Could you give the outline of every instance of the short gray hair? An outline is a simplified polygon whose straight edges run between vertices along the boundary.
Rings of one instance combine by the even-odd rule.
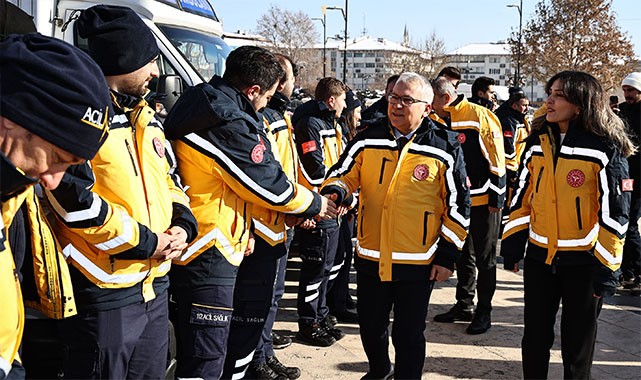
[[[425,77],[419,74],[412,72],[405,72],[400,75],[396,83],[403,83],[417,85],[420,96],[420,100],[424,101],[431,104],[433,100],[434,94],[429,82]]]
[[[438,77],[431,82],[432,88],[433,88],[433,92],[441,96],[445,94],[449,94],[451,98],[455,99],[457,96],[455,87],[452,84],[447,78],[443,77]]]

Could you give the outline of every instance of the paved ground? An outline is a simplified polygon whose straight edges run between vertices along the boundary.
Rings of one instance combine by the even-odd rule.
[[[522,275],[501,270],[497,274],[497,291],[494,299],[493,328],[485,334],[474,336],[465,334],[466,323],[442,324],[431,321],[434,315],[448,310],[453,303],[456,281],[455,277],[436,286],[432,294],[425,334],[427,341],[427,354],[423,379],[521,379],[520,344],[523,327],[523,296]],[[594,379],[641,379],[641,297],[627,294],[619,294],[607,301],[600,316],[596,350],[592,374]],[[283,363],[300,367],[303,373],[300,379],[359,379],[367,370],[367,362],[361,346],[357,325],[343,325],[338,326],[348,335],[330,348],[311,347],[296,342],[286,349],[277,351],[277,355]],[[296,319],[296,279],[300,262],[296,257],[289,262],[285,297],[281,303],[275,330],[293,338],[297,330]],[[557,336],[552,354],[549,379],[562,379],[560,340],[557,321]]]

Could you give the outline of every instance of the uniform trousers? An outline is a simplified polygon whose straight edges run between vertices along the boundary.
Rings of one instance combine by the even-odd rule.
[[[172,290],[172,295],[177,303],[177,310],[178,322],[176,326],[177,346],[177,362],[176,377],[181,378],[219,379],[222,375],[224,362],[227,350],[227,343],[231,321],[234,285],[202,285]]]
[[[169,335],[168,330],[168,293],[165,291],[157,295],[155,299],[145,303],[137,303],[110,310],[80,312],[75,316],[60,321],[60,331],[63,342],[69,351],[64,364],[64,379],[157,379],[164,378],[167,364]]]
[[[327,302],[330,313],[339,313],[347,310],[347,300],[349,297],[349,289],[350,273],[352,265],[353,253],[354,248],[351,240],[354,228],[354,215],[350,213],[342,218],[340,226],[339,241],[337,251],[337,257],[343,257],[342,263],[333,267],[339,267],[338,269],[332,268],[330,275],[330,281],[334,275],[332,288],[328,290],[327,297]]]
[[[396,379],[421,379],[425,359],[426,343],[424,335],[428,305],[434,282],[429,280],[427,276],[419,280],[400,280],[388,282],[382,282],[378,276],[357,269],[357,304],[361,341],[369,363],[369,374],[375,378],[383,378],[391,369],[388,347],[389,343],[388,326],[390,322],[390,312],[393,307],[394,319],[392,330],[392,340],[395,350],[395,362],[394,375]]]
[[[627,230],[621,267],[622,272],[625,279],[637,278],[641,274],[641,235],[639,231],[639,226],[638,221],[641,216],[641,198],[633,196],[631,202],[628,230]]]
[[[239,267],[234,292],[233,310],[229,336],[227,344],[227,352],[222,379],[239,379],[243,377],[253,357],[254,352],[260,339],[272,304],[273,290],[276,274],[276,269],[279,259],[286,257],[285,242],[272,246],[256,234],[254,253],[244,258]]]
[[[525,379],[547,379],[551,347],[555,339],[554,327],[560,302],[563,304],[561,322],[561,341],[564,379],[590,379],[591,368],[597,331],[597,319],[602,307],[603,300],[593,296],[592,274],[593,265],[569,266],[552,266],[526,256],[524,274],[525,303],[524,310],[524,333],[522,341],[522,352],[523,374]]]
[[[458,303],[472,307],[476,290],[478,293],[478,308],[487,311],[491,311],[491,303],[496,287],[496,250],[501,218],[501,213],[490,213],[486,205],[471,207],[470,224],[470,229],[460,258],[456,264],[457,279],[456,298]]]
[[[276,267],[276,278],[274,284],[274,289],[271,306],[259,341],[251,364],[261,365],[265,363],[267,357],[274,356],[274,351],[271,333],[274,325],[279,303],[285,291],[285,284],[287,261],[288,257],[287,254],[278,259]],[[288,254],[294,234],[294,229],[287,229],[287,239],[285,243],[286,251]]]
[[[326,303],[327,290],[331,288],[330,273],[333,267],[342,261],[342,257],[337,259],[336,255],[340,228],[336,226],[324,228],[316,228],[311,230],[301,229],[296,230],[299,240],[300,257],[302,261],[298,292],[297,307],[299,318],[298,323],[300,327],[320,322],[328,316],[329,310]]]

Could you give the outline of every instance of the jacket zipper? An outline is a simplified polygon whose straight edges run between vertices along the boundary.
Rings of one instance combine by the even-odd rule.
[[[576,209],[578,226],[579,230],[582,230],[582,222],[581,213],[580,198],[578,195],[576,198]]]
[[[135,175],[138,176],[138,172],[137,170],[135,161],[132,149],[131,150],[131,146],[128,141],[129,140],[125,140],[125,142],[131,161],[134,171]]]
[[[428,230],[428,220],[430,213],[429,211],[425,211],[424,214],[423,227],[423,237],[422,242],[423,240],[423,245],[426,245],[426,242]]]
[[[358,225],[359,233],[360,237],[363,238],[363,230],[364,212],[364,207],[365,206],[361,207],[360,220],[359,227]]]
[[[382,183],[385,167],[387,162],[391,162],[391,159],[383,158],[382,157],[382,162],[381,167],[379,179],[379,184],[383,184]]]
[[[536,185],[536,191],[538,194],[539,188],[539,187],[541,180],[544,169],[544,167],[542,167],[540,172],[539,173]]]

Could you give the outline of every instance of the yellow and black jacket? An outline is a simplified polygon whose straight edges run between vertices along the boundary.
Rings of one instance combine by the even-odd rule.
[[[281,212],[311,216],[319,214],[321,206],[320,196],[290,181],[273,155],[270,142],[265,134],[263,117],[258,115],[248,98],[222,78],[215,76],[209,83],[201,84],[186,91],[177,102],[165,122],[168,137],[174,139],[179,169],[190,199],[190,203],[199,225],[199,235],[181,258],[174,261],[176,265],[172,272],[172,286],[196,286],[210,284],[229,285],[234,284],[238,266],[242,260],[248,239],[253,205],[259,206]]]
[[[286,107],[289,102],[288,98],[280,92],[276,92],[263,112],[265,124],[265,134],[270,142],[273,155],[279,162],[288,179],[293,183],[297,183],[297,165],[298,159],[295,148],[293,137],[293,130],[290,118],[286,111]],[[259,236],[272,246],[282,243],[286,240],[286,236],[285,215],[276,211],[266,208],[254,205],[252,213],[253,229],[253,233]]]
[[[511,199],[511,195],[516,179],[517,172],[525,149],[525,143],[530,131],[530,127],[529,122],[525,119],[525,115],[513,109],[506,102],[495,112],[501,124],[503,135],[505,156],[506,176],[507,189],[508,193],[506,199],[506,208],[509,207],[509,203]]]
[[[338,193],[340,200],[360,189],[358,215],[359,230],[356,251],[359,258],[376,264],[376,270],[382,281],[403,279],[401,267],[426,266],[433,263],[452,269],[464,244],[469,226],[470,199],[462,150],[454,133],[436,127],[430,119],[426,119],[401,151],[386,118],[361,132],[350,142],[340,160],[328,171],[328,178],[324,181],[321,193]]]
[[[463,150],[467,173],[471,184],[470,191],[472,206],[486,205],[498,208],[503,208],[506,189],[505,155],[503,144],[503,135],[500,123],[497,117],[487,108],[468,102],[462,94],[449,106],[445,107],[446,111],[450,113],[448,124],[451,130],[458,133],[457,137]]]
[[[181,226],[187,231],[189,241],[194,239],[197,233],[197,225],[175,171],[175,160],[170,144],[166,141],[162,126],[145,100],[112,92],[115,114],[112,120],[109,136],[95,158],[85,164],[70,167],[58,188],[47,192],[47,197],[56,217],[55,229],[65,255],[72,265],[71,274],[79,310],[107,310],[139,302],[147,302],[168,287],[167,274],[171,265],[170,261],[160,262],[149,257],[154,253],[157,243],[156,233],[162,233],[172,226]]]
[[[526,241],[531,245],[527,254],[549,265],[583,265],[593,262],[595,256],[603,270],[607,268],[607,276],[598,278],[604,283],[617,281],[613,274],[621,264],[623,244],[628,222],[630,193],[622,191],[622,181],[628,178],[628,167],[626,159],[602,138],[586,131],[580,126],[571,124],[561,144],[558,125],[545,122],[541,128],[533,131],[526,145],[526,151],[519,171],[518,184],[510,210],[510,217],[502,235],[501,254],[505,259],[506,266],[510,267],[524,257]]]

